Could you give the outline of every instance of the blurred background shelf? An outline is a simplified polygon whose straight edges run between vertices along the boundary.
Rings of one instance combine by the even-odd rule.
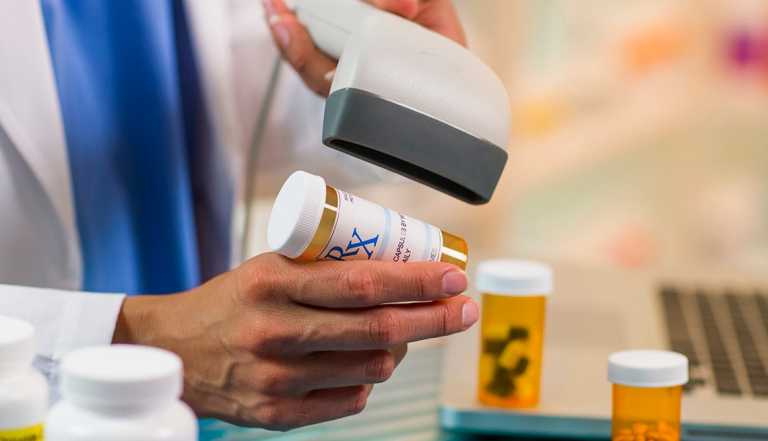
[[[269,208],[280,184],[292,170],[303,169],[323,175],[336,186],[466,236],[473,248],[494,249],[499,255],[528,256],[632,268],[690,265],[721,265],[745,269],[765,267],[768,262],[768,2],[761,0],[579,0],[456,0],[473,50],[494,68],[509,89],[513,115],[509,166],[492,202],[482,207],[470,206],[320,146],[322,101],[291,90],[279,99],[306,99],[313,103],[316,119],[309,118],[311,135],[298,150],[282,149],[286,134],[268,134],[258,171],[257,198],[251,255],[265,250],[264,235]]]

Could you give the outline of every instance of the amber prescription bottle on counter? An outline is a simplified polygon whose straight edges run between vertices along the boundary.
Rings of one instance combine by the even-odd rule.
[[[277,197],[273,207],[268,226],[268,243],[271,249],[289,258],[304,261],[327,260],[343,261],[350,260],[376,260],[406,263],[418,261],[448,262],[465,270],[467,263],[468,248],[465,240],[426,223],[329,186],[323,178],[298,170],[287,179]]]
[[[613,385],[612,441],[680,441],[681,404],[683,385],[688,382],[688,360],[684,355],[673,352],[650,350],[638,350],[614,353],[610,356],[608,364],[608,379]]]
[[[540,393],[540,383],[543,355],[543,341],[547,299],[553,289],[552,270],[548,266],[533,262],[509,260],[492,260],[480,263],[475,276],[475,286],[482,296],[481,334],[477,396],[479,401],[486,405],[505,408],[529,408],[538,405]]]

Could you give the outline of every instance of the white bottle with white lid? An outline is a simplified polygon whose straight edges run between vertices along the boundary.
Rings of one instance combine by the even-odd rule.
[[[179,357],[165,350],[139,346],[116,345],[92,347],[75,351],[65,357],[61,366],[61,387],[62,401],[53,407],[46,422],[45,435],[48,441],[196,441],[198,434],[197,421],[192,411],[179,399],[183,389],[182,363]]]
[[[0,316],[0,441],[33,441],[42,440],[43,424],[48,405],[48,390],[45,378],[32,367],[35,351],[35,331],[31,325],[21,320]]]
[[[464,239],[419,220],[373,203],[327,184],[324,178],[301,171],[296,171],[286,180],[275,201],[270,217],[267,233],[268,244],[272,250],[286,257],[302,261],[329,260],[336,261],[359,260],[376,260],[402,263],[422,261],[451,263],[462,269],[466,268],[468,257],[468,246]]]

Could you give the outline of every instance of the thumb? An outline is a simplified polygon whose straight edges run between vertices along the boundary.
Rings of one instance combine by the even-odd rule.
[[[419,10],[419,0],[365,0],[370,4],[378,8],[401,16],[412,21],[418,14]]]

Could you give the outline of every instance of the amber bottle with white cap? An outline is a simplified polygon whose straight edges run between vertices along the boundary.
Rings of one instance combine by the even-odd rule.
[[[297,171],[291,175],[280,190],[273,207],[268,226],[268,243],[271,249],[289,258],[304,261],[327,260],[343,261],[350,260],[376,260],[403,263],[420,261],[447,262],[466,269],[468,248],[465,240],[419,220],[380,206],[326,184],[324,178],[301,171]]]
[[[679,441],[681,425],[681,406],[683,387],[689,380],[688,360],[684,355],[674,352],[654,350],[636,350],[615,353],[610,356],[608,363],[608,379],[613,385],[612,441]]]
[[[140,346],[117,345],[93,347],[77,350],[64,357],[61,366],[61,390],[62,400],[53,407],[46,422],[45,441],[196,441],[198,437],[197,420],[190,408],[180,401],[183,384],[181,359],[176,355],[164,350]]]
[[[484,405],[506,408],[529,408],[538,405],[540,396],[540,385],[543,357],[543,347],[547,300],[553,288],[552,270],[547,265],[535,262],[503,259],[481,262],[476,271],[475,286],[482,296],[481,335],[481,352],[479,361],[477,398]]]
[[[13,318],[0,316],[0,441],[37,441],[43,439],[43,425],[48,406],[48,390],[45,378],[32,368],[32,364],[35,353],[35,330],[29,323]]]

